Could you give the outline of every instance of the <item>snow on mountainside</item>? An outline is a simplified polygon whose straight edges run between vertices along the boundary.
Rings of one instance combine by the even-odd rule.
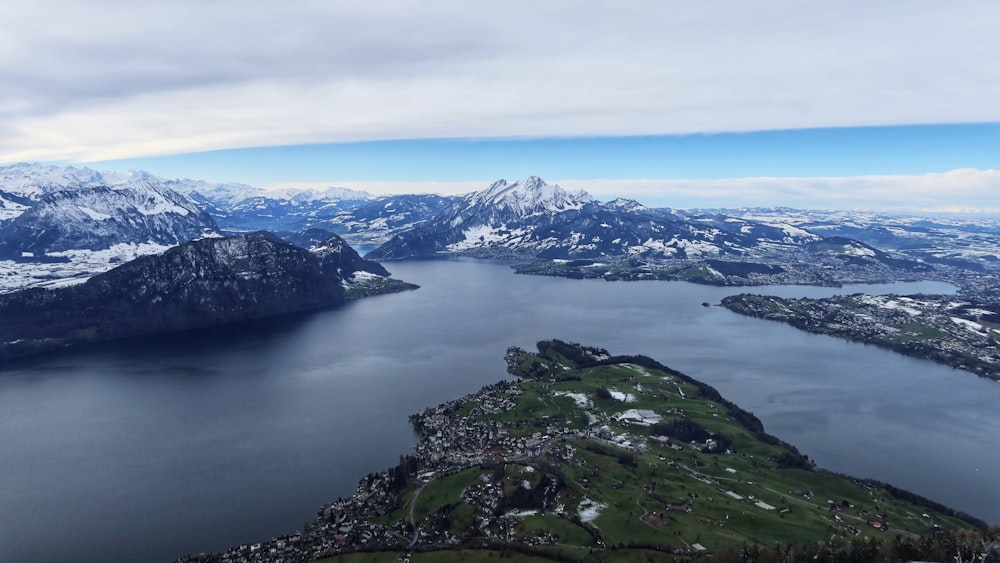
[[[505,180],[498,180],[484,190],[467,194],[444,209],[432,218],[412,229],[399,234],[373,252],[371,257],[388,258],[400,258],[489,248],[516,251],[525,246],[525,237],[530,235],[532,225],[549,224],[562,214],[577,212],[594,201],[586,192],[569,193],[558,186],[547,184],[538,177],[530,177],[524,181],[509,183]]]
[[[763,222],[781,222],[827,237],[847,237],[886,250],[895,252],[933,264],[940,264],[976,271],[995,267],[1000,261],[1000,218],[987,216],[966,216],[955,214],[932,216],[916,216],[876,212],[829,210],[804,210],[780,207],[721,210],[730,215]]]
[[[483,191],[471,194],[458,203],[469,209],[478,210],[486,208],[495,208],[498,212],[520,217],[549,213],[556,213],[572,209],[579,209],[594,199],[582,190],[574,193],[568,193],[557,185],[548,185],[540,177],[532,176],[523,181],[510,184],[505,180],[499,180]]]
[[[0,166],[0,191],[31,199],[36,199],[48,193],[69,188],[79,188],[103,186],[112,183],[98,172],[87,168],[63,167],[30,163],[18,163],[10,165]]]
[[[6,222],[11,221],[31,207],[31,201],[25,197],[0,191],[0,225]]]
[[[398,258],[446,253],[549,258],[589,258],[612,257],[650,258],[688,258],[746,254],[757,250],[799,246],[821,237],[787,225],[770,225],[713,215],[686,216],[669,210],[650,209],[632,200],[621,199],[601,204],[584,192],[569,193],[534,176],[521,182],[497,181],[484,190],[467,195],[418,228],[401,234],[369,255],[374,258]]]
[[[98,172],[90,169],[23,163],[0,167],[0,292],[35,286],[56,287],[84,281],[90,276],[142,255],[159,253],[174,245],[207,236],[218,236],[216,224],[192,198],[168,188],[157,178],[147,172],[133,171],[122,173]]]
[[[83,281],[118,264],[146,254],[159,253],[172,246],[206,236],[219,236],[221,227],[238,233],[262,230],[295,231],[329,219],[348,208],[360,206],[372,198],[371,194],[342,188],[311,190],[286,189],[270,190],[234,183],[216,184],[194,180],[164,180],[144,171],[100,172],[87,168],[22,163],[0,166],[0,293],[30,286],[56,287]]]
[[[223,230],[233,233],[269,230],[288,238],[307,231],[319,229],[340,235],[352,246],[376,246],[387,241],[394,235],[424,222],[450,204],[455,199],[431,194],[420,194],[376,197],[366,192],[334,187],[321,190],[269,190],[237,185],[215,185],[207,187],[199,183],[184,181],[188,193],[202,204]]]
[[[426,222],[456,200],[452,197],[446,197],[430,194],[409,194],[377,198],[352,209],[340,211],[331,219],[313,223],[321,228],[325,228],[337,233],[354,246],[377,246],[386,242],[396,235]]]
[[[87,185],[58,189],[50,185],[19,215],[5,224],[0,234],[0,256],[11,258],[46,255],[50,253],[84,249],[91,250],[105,250],[117,244],[140,244],[145,243],[170,246],[217,233],[215,222],[190,198],[168,189],[154,178],[134,175],[115,185]]]
[[[374,197],[367,192],[337,187],[330,187],[321,189],[303,188],[281,188],[269,189],[237,183],[213,183],[197,180],[185,179],[163,180],[165,185],[179,192],[209,201],[223,208],[231,209],[248,200],[261,199],[285,200],[299,204],[320,201],[326,202],[343,200],[348,201],[370,200]]]
[[[366,192],[336,187],[320,189],[303,189],[291,188],[267,189],[241,184],[213,184],[201,181],[185,179],[165,181],[167,185],[183,193],[188,194],[202,205],[224,231],[235,233],[268,230],[284,235],[312,228],[325,228],[333,233],[338,230],[329,226],[332,219],[340,213],[364,205],[375,197]]]

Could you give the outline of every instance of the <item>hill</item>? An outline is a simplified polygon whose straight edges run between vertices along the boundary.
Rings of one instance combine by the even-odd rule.
[[[336,235],[310,251],[285,242],[265,232],[233,237],[204,239],[181,244],[159,255],[142,256],[78,285],[55,289],[32,288],[0,296],[0,359],[41,352],[73,344],[218,325],[329,307],[353,297],[416,287],[390,279],[380,264],[362,259]]]
[[[461,553],[463,558],[515,551],[553,560],[638,561],[668,557],[715,557],[777,550],[799,553],[829,553],[842,548],[873,561],[906,541],[933,540],[986,528],[982,522],[891,485],[822,472],[795,448],[765,433],[760,420],[722,397],[715,389],[643,356],[611,356],[604,350],[556,341],[540,342],[538,354],[511,347],[506,356],[509,371],[521,381],[503,381],[410,417],[421,436],[414,456],[402,456],[398,467],[364,477],[354,496],[325,505],[303,531],[258,545],[233,548],[225,554],[190,557],[183,561],[219,561],[253,557],[255,561],[304,561],[358,551],[433,552],[436,558],[449,557],[442,550],[486,550]]]

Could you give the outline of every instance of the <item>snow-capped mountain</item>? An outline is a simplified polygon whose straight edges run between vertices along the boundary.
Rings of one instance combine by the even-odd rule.
[[[353,246],[377,246],[386,242],[396,235],[416,227],[432,218],[454,202],[457,198],[428,194],[411,194],[376,198],[353,209],[340,211],[331,219],[324,221],[317,221],[313,225],[338,233]]]
[[[498,255],[546,258],[593,258],[610,257],[683,258],[742,255],[767,248],[796,247],[821,237],[787,225],[768,225],[745,220],[712,215],[686,216],[667,210],[650,209],[632,200],[621,199],[601,204],[583,191],[572,193],[533,177],[520,182],[497,181],[484,190],[467,195],[421,226],[399,235],[369,255],[379,259],[452,253],[492,256]]]
[[[366,192],[334,187],[319,189],[265,189],[238,183],[215,183],[185,179],[164,180],[145,171],[99,172],[88,168],[22,163],[0,166],[0,293],[33,286],[55,287],[82,282],[93,275],[140,256],[162,252],[175,245],[202,237],[268,230],[289,238],[325,240],[335,233],[343,233],[349,243],[373,247],[433,216],[453,200],[432,195],[396,196],[376,199]]]
[[[593,201],[592,197],[582,190],[572,193],[567,192],[557,185],[549,185],[536,175],[519,182],[509,183],[503,179],[496,181],[485,190],[469,194],[458,203],[460,212],[454,218],[476,217],[482,219],[488,214],[490,221],[495,223],[535,216],[550,216],[564,211],[581,209],[584,205]]]
[[[30,163],[18,163],[0,167],[0,228],[29,209],[42,197],[53,192],[71,189],[78,189],[99,187],[122,182],[121,177],[107,179],[101,173],[87,168],[63,167]]]
[[[281,233],[288,233],[324,225],[339,213],[360,206],[374,198],[367,192],[335,187],[320,189],[267,189],[236,183],[214,184],[197,180],[179,179],[164,181],[165,185],[193,198],[215,219],[221,229],[231,232],[250,232],[263,229]]]
[[[212,184],[189,180],[172,180],[164,183],[192,196],[212,216],[223,230],[233,233],[269,230],[291,240],[299,234],[318,228],[341,236],[353,246],[377,246],[387,241],[396,234],[421,224],[445,208],[454,198],[428,194],[419,194],[375,197],[367,192],[333,187],[320,190],[264,189],[238,184]]]
[[[31,163],[17,163],[9,165],[0,166],[0,191],[30,199],[36,199],[48,193],[73,188],[82,188],[104,186],[124,181],[120,176],[108,177],[88,168],[64,167]]]
[[[119,244],[143,244],[168,247],[202,237],[217,235],[216,223],[191,198],[169,189],[153,176],[143,173],[131,173],[109,177],[88,169],[65,168],[33,165],[16,165],[0,169],[0,184],[11,198],[3,198],[20,206],[16,215],[0,224],[0,256],[11,258],[37,257],[75,250],[104,250]]]

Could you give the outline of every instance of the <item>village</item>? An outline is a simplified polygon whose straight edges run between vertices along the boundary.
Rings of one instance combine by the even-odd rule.
[[[522,382],[500,381],[461,398],[432,407],[410,417],[420,436],[413,454],[401,456],[399,466],[363,477],[353,495],[324,505],[302,531],[260,543],[236,546],[223,553],[186,556],[180,562],[304,562],[360,551],[394,552],[405,562],[409,554],[428,549],[489,548],[517,545],[520,550],[555,548],[564,541],[603,549],[612,541],[605,530],[594,525],[594,519],[614,503],[613,521],[641,523],[649,530],[674,539],[649,544],[681,556],[706,551],[700,530],[730,528],[740,519],[764,517],[779,520],[805,508],[824,515],[827,527],[847,537],[860,535],[862,528],[879,532],[890,531],[888,512],[876,508],[888,502],[872,484],[854,481],[858,496],[851,499],[814,500],[812,489],[751,475],[759,462],[752,453],[730,451],[730,440],[691,421],[685,409],[666,404],[682,404],[700,412],[701,419],[733,423],[734,406],[727,413],[689,382],[627,362],[608,368],[604,381],[618,381],[624,391],[599,388],[591,394],[558,389],[573,388],[580,376],[563,366],[519,365],[524,353],[513,347],[506,357],[511,371],[539,375],[527,386]],[[684,422],[686,440],[649,432],[667,417]],[[524,417],[526,404],[554,407],[535,417]],[[640,394],[659,408],[630,408]],[[608,358],[588,350],[584,361],[599,362]],[[548,518],[546,526],[525,525],[530,518]],[[781,446],[770,445],[755,451],[781,452]],[[916,525],[929,526],[932,518],[926,515]],[[601,401],[610,411],[594,406]],[[612,503],[611,498],[633,500]]]
[[[907,355],[931,360],[1000,381],[1000,317],[990,308],[967,298],[928,295],[910,296],[880,296],[857,294],[819,299],[786,299],[768,296],[743,294],[723,299],[722,306],[744,315],[785,322],[805,331],[835,336],[890,349]]]
[[[221,554],[202,554],[181,558],[180,562],[219,562],[308,561],[355,551],[398,549],[426,542],[437,546],[458,545],[461,540],[445,530],[415,526],[400,519],[390,523],[378,523],[379,518],[401,508],[397,477],[400,471],[419,470],[418,479],[424,486],[433,479],[453,474],[467,468],[489,463],[522,462],[539,456],[567,433],[555,426],[549,427],[544,435],[536,431],[532,436],[515,438],[500,422],[478,420],[478,415],[503,413],[513,409],[521,391],[509,382],[502,381],[459,399],[453,400],[411,416],[411,420],[421,435],[414,455],[405,457],[400,466],[380,473],[370,474],[362,480],[353,496],[325,505],[303,531],[264,543],[236,546]],[[477,524],[487,540],[500,539],[510,528],[503,518],[493,516],[504,491],[493,484],[483,482],[467,489],[462,499],[477,509]],[[554,542],[552,537],[540,537],[539,542]]]

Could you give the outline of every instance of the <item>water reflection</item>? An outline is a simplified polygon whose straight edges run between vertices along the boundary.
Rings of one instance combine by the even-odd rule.
[[[997,385],[963,373],[871,347],[804,333],[780,324],[741,317],[718,307],[703,307],[739,290],[662,282],[611,283],[513,275],[505,265],[461,260],[390,263],[396,277],[422,285],[418,291],[367,299],[322,313],[251,325],[116,343],[14,364],[0,374],[0,440],[5,452],[0,458],[0,560],[165,560],[190,552],[217,550],[298,529],[324,501],[349,494],[364,473],[390,466],[415,444],[406,416],[427,406],[462,395],[506,376],[502,356],[507,346],[533,347],[536,341],[553,337],[602,346],[617,354],[644,354],[716,386],[725,395],[760,416],[769,431],[790,442],[830,469],[890,481],[987,519],[1000,523],[1000,493],[986,474],[1000,463],[1000,416],[995,409]],[[922,283],[892,286],[833,288],[786,287],[753,289],[785,296],[820,296],[861,291],[951,292],[950,285]]]

